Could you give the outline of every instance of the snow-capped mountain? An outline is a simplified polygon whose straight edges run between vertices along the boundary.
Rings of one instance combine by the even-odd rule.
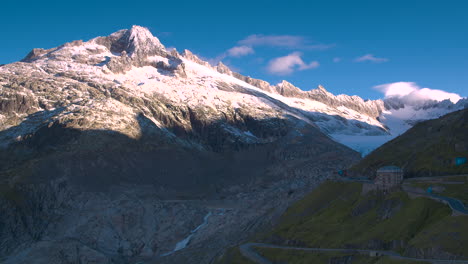
[[[423,99],[419,100],[409,100],[395,96],[377,100],[365,100],[361,97],[342,94],[336,96],[330,93],[321,85],[314,89],[307,91],[302,90],[287,81],[283,81],[275,86],[263,81],[250,78],[231,71],[221,63],[217,67],[218,71],[237,78],[262,89],[269,94],[282,95],[278,99],[299,110],[308,118],[320,127],[322,131],[329,135],[335,140],[365,155],[369,153],[386,142],[400,135],[420,121],[437,118],[451,112],[466,108],[468,104],[468,99],[464,98],[455,103],[447,99],[439,101]]]
[[[0,262],[5,263],[89,263],[209,263],[223,251],[256,230],[263,222],[273,219],[295,199],[327,177],[331,171],[348,166],[359,159],[358,153],[330,139],[303,110],[296,108],[293,101],[306,99],[287,98],[273,91],[264,91],[270,86],[266,82],[236,75],[221,65],[214,68],[186,50],[182,55],[175,51],[170,52],[145,28],[135,27],[84,42],[74,41],[49,50],[34,49],[23,61],[0,66],[0,215],[10,217],[0,217]],[[190,247],[197,247],[197,254],[190,254]]]
[[[276,85],[236,73],[221,63],[214,67],[187,50],[180,54],[174,50],[170,51],[144,27],[136,26],[87,41],[74,41],[52,49],[33,49],[22,61],[0,66],[0,214],[12,217],[0,217],[0,263],[66,263],[74,262],[87,263],[211,263],[226,249],[244,240],[264,223],[275,220],[292,202],[306,193],[336,170],[346,168],[360,159],[359,154],[337,141],[364,152],[397,135],[419,120],[436,117],[464,106],[462,99],[459,103],[427,101],[409,104],[396,98],[383,100],[364,100],[357,96],[333,95],[321,87],[305,92],[285,80]]]
[[[215,68],[186,49],[181,55],[175,50],[168,52],[164,45],[145,28],[136,26],[129,30],[122,30],[105,37],[97,37],[86,42],[74,41],[49,50],[35,49],[20,62],[2,66],[0,70],[2,88],[2,98],[0,104],[1,130],[18,125],[26,116],[39,111],[48,111],[47,116],[33,117],[34,121],[14,129],[14,138],[3,135],[2,144],[6,144],[37,129],[45,121],[64,119],[86,119],[80,126],[114,130],[133,136],[138,136],[135,114],[141,112],[170,137],[175,137],[174,132],[167,129],[168,123],[155,117],[147,103],[135,108],[110,94],[130,94],[138,100],[151,100],[155,97],[174,107],[203,108],[207,119],[221,118],[222,113],[236,113],[244,110],[255,116],[267,118],[292,116],[307,123],[317,125],[324,132],[336,140],[365,154],[407,129],[417,121],[436,117],[465,106],[461,103],[454,105],[446,101],[438,103],[432,102],[421,105],[406,105],[396,99],[380,100],[364,100],[357,96],[340,95],[336,96],[326,91],[323,86],[306,92],[285,81],[275,85],[233,72],[221,62]],[[224,131],[236,140],[246,143],[258,143],[265,140],[251,131],[227,124]],[[14,90],[5,88],[21,83],[25,77],[42,82],[41,87],[47,83],[50,87],[40,88],[31,85]],[[91,85],[99,92],[95,94],[83,89],[83,85]],[[173,121],[185,129],[190,129],[185,120]],[[160,110],[164,111],[165,106],[159,105]]]
[[[434,101],[404,102],[400,98],[394,97],[383,100],[384,104],[384,109],[379,115],[377,119],[385,128],[385,132],[380,134],[375,134],[371,136],[367,134],[357,133],[348,133],[347,131],[343,133],[331,133],[330,135],[336,140],[359,152],[364,155],[366,155],[378,147],[390,140],[402,134],[417,123],[425,120],[438,118],[448,113],[466,108],[468,105],[468,99],[462,99],[455,103],[451,102],[450,100]]]

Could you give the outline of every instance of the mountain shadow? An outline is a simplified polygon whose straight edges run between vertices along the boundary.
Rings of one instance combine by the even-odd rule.
[[[180,132],[181,136],[168,136],[168,132],[161,129],[143,114],[138,114],[137,119],[141,132],[141,137],[133,138],[119,132],[107,130],[80,130],[61,123],[52,121],[8,146],[0,151],[0,172],[3,180],[15,179],[16,183],[23,184],[47,182],[56,178],[64,178],[79,189],[89,191],[104,191],[113,186],[125,184],[150,185],[158,189],[158,193],[161,197],[180,198],[193,198],[220,197],[225,189],[234,185],[247,185],[255,181],[259,185],[286,177],[312,173],[315,165],[326,162],[332,167],[341,158],[342,152],[347,152],[350,160],[358,159],[357,153],[332,141],[317,129],[311,126],[303,129],[304,136],[294,136],[291,127],[283,126],[284,131],[280,133],[275,141],[258,143],[250,145],[224,137],[224,129],[220,120],[216,120],[208,125],[197,124],[194,120],[193,130]],[[240,127],[245,126],[254,134],[261,135],[261,129],[269,130],[272,120],[246,120],[236,125]],[[31,122],[27,119],[20,125],[1,132],[0,136],[8,133],[15,139],[21,127]],[[283,120],[273,120],[273,122],[286,122]],[[176,127],[168,129],[176,132]],[[268,124],[264,128],[262,122]]]

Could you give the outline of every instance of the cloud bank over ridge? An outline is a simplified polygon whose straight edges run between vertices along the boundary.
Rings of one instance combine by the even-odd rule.
[[[428,88],[422,88],[414,82],[394,82],[396,83],[391,83],[374,86],[374,89],[378,90],[384,93],[385,98],[397,97],[409,102],[414,102],[427,100],[431,100],[442,101],[448,99],[454,103],[457,103],[462,97],[456,93],[452,93],[441,90]]]

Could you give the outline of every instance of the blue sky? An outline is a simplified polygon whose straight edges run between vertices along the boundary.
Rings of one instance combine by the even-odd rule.
[[[180,51],[186,48],[207,59],[214,60],[222,58],[223,62],[243,74],[266,80],[274,84],[285,79],[304,90],[309,90],[321,84],[334,94],[343,93],[373,99],[384,97],[382,92],[372,87],[384,84],[400,82],[415,82],[412,87],[438,89],[468,97],[468,3],[464,1],[409,1],[297,1],[293,0],[283,1],[138,1],[43,1],[6,1],[0,10],[1,36],[0,63],[9,63],[21,59],[33,48],[50,48],[77,39],[87,40],[99,35],[106,35],[135,24],[147,27],[168,47],[175,47]]]

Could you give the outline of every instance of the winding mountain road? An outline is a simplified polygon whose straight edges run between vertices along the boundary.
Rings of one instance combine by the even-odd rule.
[[[425,197],[436,200],[443,203],[447,204],[451,208],[453,212],[465,215],[468,215],[468,209],[464,204],[464,203],[459,200],[455,198],[449,197],[433,194],[429,194],[423,191],[403,185],[403,189],[406,193]]]
[[[433,198],[444,201],[449,205],[452,210],[462,214],[468,215],[468,208],[466,207],[465,207],[464,203],[459,200],[454,198],[437,195],[431,194],[430,194],[426,196]]]
[[[433,259],[426,259],[414,258],[402,256],[398,253],[393,251],[378,250],[360,249],[341,249],[319,248],[308,248],[284,246],[261,243],[248,243],[238,246],[242,255],[252,261],[259,264],[274,264],[270,260],[259,254],[253,247],[281,249],[306,251],[325,252],[338,252],[354,254],[366,254],[370,255],[372,253],[381,256],[387,256],[393,259],[416,261],[434,264],[468,264],[468,260],[455,260]],[[406,193],[411,193],[440,201],[448,204],[453,211],[461,214],[468,215],[468,208],[460,200],[453,198],[423,192],[417,192],[408,188],[403,188]],[[345,181],[364,182],[372,182],[368,180],[345,179]]]
[[[434,264],[468,264],[468,260],[452,260],[430,259],[425,259],[406,257],[402,256],[396,252],[390,251],[377,250],[357,249],[338,249],[316,248],[308,248],[294,247],[274,245],[270,244],[258,243],[247,243],[239,246],[240,251],[243,256],[256,263],[261,264],[272,264],[274,263],[257,253],[253,247],[270,248],[278,249],[295,250],[305,251],[328,252],[339,252],[355,254],[365,254],[376,253],[380,256],[387,256],[393,259],[416,261],[424,262]]]

